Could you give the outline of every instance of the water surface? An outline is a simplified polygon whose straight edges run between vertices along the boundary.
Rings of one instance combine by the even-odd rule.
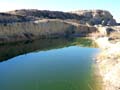
[[[67,40],[65,39],[58,39],[54,40],[41,40],[29,42],[23,42],[14,44],[2,45],[0,47],[1,52],[0,53],[0,90],[92,90],[94,87],[94,77],[92,76],[93,70],[92,66],[93,62],[93,58],[99,50],[99,49],[91,47],[92,42],[88,40],[82,39]],[[82,47],[85,46],[87,47]]]

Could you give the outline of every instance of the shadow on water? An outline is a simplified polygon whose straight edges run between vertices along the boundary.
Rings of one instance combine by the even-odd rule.
[[[1,44],[0,47],[0,62],[5,61],[16,56],[32,52],[37,51],[43,51],[53,49],[61,48],[69,46],[78,45],[88,47],[96,47],[96,46],[91,40],[83,38],[61,38],[57,39],[45,39],[30,41],[26,41],[14,43]]]

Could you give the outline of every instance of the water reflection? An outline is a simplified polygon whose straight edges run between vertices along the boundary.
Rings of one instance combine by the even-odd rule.
[[[92,63],[93,63],[92,59],[94,55],[98,52],[98,49],[94,48],[89,48],[94,46],[91,40],[81,38],[78,38],[74,39],[48,39],[25,42],[15,43],[0,46],[0,57],[1,63],[0,64],[0,90],[101,90],[98,86],[96,87],[95,78],[93,78],[93,72]],[[87,47],[82,47],[85,46]],[[6,61],[4,62],[1,61]]]
[[[15,43],[10,43],[2,45],[0,45],[0,62],[4,61],[19,55],[24,54],[35,51],[40,51],[54,49],[65,47],[75,45],[77,45],[91,47],[96,47],[95,43],[94,45],[93,42],[91,40],[82,38],[73,38],[67,39],[63,38],[61,39],[46,39],[31,41],[26,41]]]

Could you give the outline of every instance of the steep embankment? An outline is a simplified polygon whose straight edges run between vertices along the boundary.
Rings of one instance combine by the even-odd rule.
[[[61,20],[55,19],[54,20],[48,19],[42,19],[44,20],[40,20],[32,22],[17,23],[4,25],[5,24],[0,24],[0,43],[6,42],[19,41],[24,40],[28,40],[40,38],[52,38],[63,37],[80,36],[89,36],[87,35],[93,32],[96,32],[97,30],[96,28],[91,26],[81,25],[77,23],[69,22]]]
[[[91,33],[95,33],[97,32],[97,28],[92,25],[99,25],[97,24],[106,25],[116,25],[116,21],[114,20],[112,15],[107,11],[101,10],[95,10],[91,11],[83,10],[76,13],[77,12],[68,12],[50,11],[45,10],[41,11],[42,10],[36,10],[32,9],[28,10],[22,9],[24,10],[18,10],[12,11],[5,13],[0,13],[0,43],[6,42],[19,41],[24,40],[28,40],[40,38],[53,38],[60,37],[79,36],[87,36]],[[102,23],[105,22],[104,24]]]
[[[110,34],[109,33],[109,37],[102,37],[97,39],[96,41],[100,48],[101,48],[101,52],[97,57],[97,62],[100,72],[101,75],[103,79],[104,90],[120,90],[120,35],[119,37],[120,33],[119,32],[120,28],[116,27],[111,27],[111,29],[109,26],[109,30],[110,29],[113,31],[113,29],[117,31],[115,31]]]

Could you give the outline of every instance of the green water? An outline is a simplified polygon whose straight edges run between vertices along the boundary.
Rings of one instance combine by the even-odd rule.
[[[32,41],[24,42],[9,44],[4,45],[0,45],[0,90],[90,90],[94,89],[95,85],[94,80],[95,80],[92,74],[93,74],[93,70],[92,66],[93,62],[93,58],[99,50],[100,49],[94,48],[92,48],[96,46],[89,40],[77,38],[78,39],[57,39],[51,40],[51,39]]]

